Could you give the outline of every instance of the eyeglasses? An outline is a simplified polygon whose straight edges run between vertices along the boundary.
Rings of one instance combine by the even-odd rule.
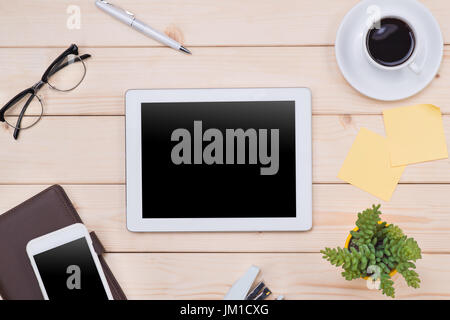
[[[78,56],[78,46],[73,44],[56,58],[47,69],[39,82],[21,92],[14,97],[4,106],[0,110],[0,121],[5,122],[14,129],[13,137],[17,140],[20,130],[27,129],[33,127],[42,118],[43,112],[43,104],[41,99],[37,94],[40,89],[46,84],[58,91],[67,92],[76,88],[84,79],[86,72],[86,64],[82,61],[92,56],[88,54]]]

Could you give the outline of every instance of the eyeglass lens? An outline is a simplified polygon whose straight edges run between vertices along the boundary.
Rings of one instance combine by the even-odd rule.
[[[49,74],[48,80],[48,84],[53,88],[59,91],[69,91],[74,89],[81,83],[85,76],[86,72],[86,67],[83,61],[79,56],[73,55],[68,55],[66,58],[52,68]]]
[[[25,129],[29,128],[33,126],[41,119],[43,112],[43,106],[41,101],[39,97],[33,94],[28,93],[6,111],[4,115],[6,123],[14,128],[21,129]],[[20,125],[16,125],[21,112],[24,112]]]

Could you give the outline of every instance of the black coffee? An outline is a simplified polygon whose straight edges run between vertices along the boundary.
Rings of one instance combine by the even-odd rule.
[[[415,48],[415,36],[410,26],[402,20],[395,18],[385,18],[381,20],[380,29],[376,28],[370,30],[367,35],[366,44],[370,55],[376,62],[384,66],[392,67],[400,65],[407,61],[413,53]]]

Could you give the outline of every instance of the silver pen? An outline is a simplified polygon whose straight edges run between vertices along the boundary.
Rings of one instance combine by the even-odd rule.
[[[120,8],[104,0],[96,0],[96,6],[103,11],[107,13],[118,20],[130,26],[134,29],[139,31],[151,38],[164,44],[172,48],[186,53],[191,54],[189,50],[176,41],[164,34],[152,28],[136,18],[134,14],[126,10]]]

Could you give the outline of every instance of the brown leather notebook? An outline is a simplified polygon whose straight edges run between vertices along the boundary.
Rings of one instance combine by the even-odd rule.
[[[43,297],[26,251],[26,245],[31,240],[75,223],[82,223],[81,219],[61,186],[55,185],[50,187],[0,216],[0,294],[4,300],[41,300]],[[97,253],[113,296],[115,300],[126,300],[126,297],[103,257],[104,249],[94,232],[90,232],[94,248]]]

